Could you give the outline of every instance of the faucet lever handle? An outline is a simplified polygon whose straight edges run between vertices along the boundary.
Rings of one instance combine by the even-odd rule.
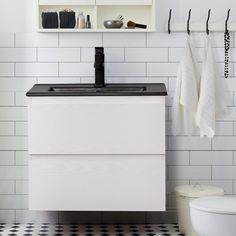
[[[102,47],[95,47],[95,50],[96,54],[104,54],[104,48]]]

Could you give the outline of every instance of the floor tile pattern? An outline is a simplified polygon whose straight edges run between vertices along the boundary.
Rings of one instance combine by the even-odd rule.
[[[78,224],[67,225],[59,224],[55,225],[51,225],[46,223],[42,224],[37,224],[30,223],[26,224],[0,224],[0,235],[3,236],[174,236],[181,235],[178,230],[178,224],[169,224],[147,225],[76,225]]]

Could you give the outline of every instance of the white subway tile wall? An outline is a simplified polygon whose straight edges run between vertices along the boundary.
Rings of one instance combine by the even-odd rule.
[[[170,215],[175,208],[174,197],[174,187],[183,184],[208,184],[224,188],[226,194],[236,194],[236,35],[232,35],[232,47],[230,53],[230,78],[226,79],[222,78],[223,82],[227,84],[230,96],[229,107],[229,114],[217,122],[216,129],[216,136],[213,140],[198,137],[198,130],[192,138],[184,135],[173,137],[171,130],[171,109],[176,80],[178,63],[182,55],[186,39],[186,33],[174,33],[170,35],[166,33],[83,33],[78,34],[66,33],[61,34],[55,33],[50,34],[30,33],[0,33],[0,222],[4,223],[21,222],[55,223],[71,217],[71,215],[64,216],[56,212],[34,212],[28,211],[28,182],[27,121],[27,99],[24,93],[36,83],[94,83],[94,46],[104,46],[106,55],[106,81],[110,83],[153,83],[157,82],[166,84],[169,94],[167,101],[167,123],[166,127],[167,133],[166,139],[167,143],[167,184],[168,208]],[[218,62],[220,74],[223,75],[224,63],[224,46],[222,33],[214,33],[212,37],[216,60]],[[206,37],[204,33],[193,33],[196,44],[196,51],[199,63],[202,62],[203,49]],[[100,223],[109,216],[104,213],[97,213],[97,215],[83,215],[84,221],[89,217]],[[148,213],[145,218],[151,221],[152,214]]]
[[[79,62],[80,60],[80,48],[39,48],[38,51],[38,61],[41,62]]]

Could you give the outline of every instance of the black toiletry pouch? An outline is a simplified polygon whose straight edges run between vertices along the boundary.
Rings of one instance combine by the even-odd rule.
[[[42,15],[42,27],[45,28],[58,28],[58,13],[56,12],[43,12]]]
[[[76,22],[76,16],[74,11],[62,11],[59,13],[60,21],[60,28],[75,28]]]

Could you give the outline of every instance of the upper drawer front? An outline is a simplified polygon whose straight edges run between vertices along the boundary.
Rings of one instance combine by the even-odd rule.
[[[152,101],[149,97],[147,101],[133,98],[124,100],[109,97],[100,101],[100,99],[88,102],[84,99],[71,102],[67,99],[60,102],[47,102],[49,101],[31,103],[29,106],[29,150],[30,154],[165,154],[165,108],[164,97],[153,97]]]
[[[95,5],[95,0],[39,0],[39,5],[66,5],[64,6],[71,5]]]

